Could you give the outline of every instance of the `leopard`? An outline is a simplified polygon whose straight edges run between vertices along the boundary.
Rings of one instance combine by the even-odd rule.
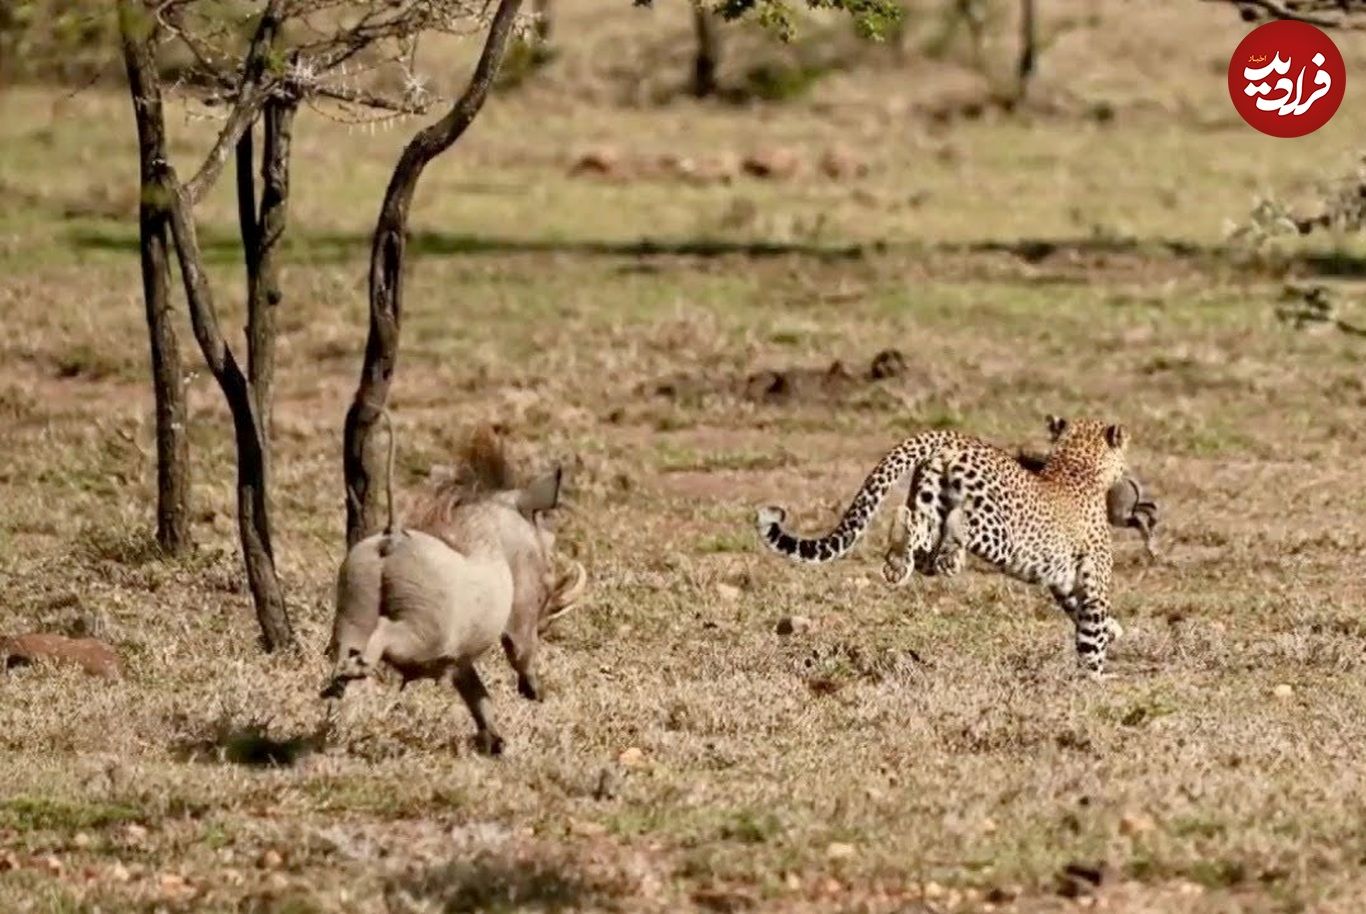
[[[1113,558],[1106,495],[1127,476],[1128,433],[1123,425],[1098,419],[1049,416],[1046,421],[1052,445],[1040,469],[1027,469],[1014,454],[977,437],[951,429],[928,430],[907,438],[885,453],[867,477],[836,526],[824,536],[802,537],[785,530],[786,509],[767,504],[755,514],[759,535],[768,548],[798,563],[823,564],[846,555],[867,531],[890,490],[908,475],[912,477],[905,505],[899,507],[883,572],[890,584],[904,583],[912,568],[927,576],[953,576],[970,553],[1008,576],[1044,587],[1074,626],[1074,644],[1079,666],[1094,679],[1106,678],[1107,649],[1124,631],[1111,615]]]

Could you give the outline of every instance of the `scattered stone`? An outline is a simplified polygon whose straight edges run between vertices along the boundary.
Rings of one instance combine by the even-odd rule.
[[[755,907],[759,900],[753,895],[734,889],[717,889],[698,889],[691,894],[691,900],[700,907],[723,914],[732,914]]]
[[[785,636],[807,632],[814,626],[810,618],[798,615],[780,617],[775,628],[776,635]]]
[[[620,153],[612,146],[599,146],[586,151],[577,158],[569,170],[571,175],[589,174],[603,176],[613,176],[620,172],[622,161]]]
[[[1279,683],[1272,690],[1275,697],[1283,699],[1292,697],[1294,693],[1294,689],[1290,684],[1284,683]]]
[[[260,866],[267,869],[277,869],[284,865],[283,856],[275,848],[269,848],[263,852],[259,860]]]
[[[716,589],[719,596],[724,600],[728,602],[732,602],[738,599],[741,594],[741,589],[733,585],[724,582],[716,584]]]
[[[641,748],[633,746],[625,749],[618,755],[618,762],[625,767],[638,767],[644,764],[645,758],[645,753]]]
[[[171,873],[164,873],[159,878],[158,882],[162,891],[168,894],[183,894],[193,890],[192,889],[185,878],[177,874]]]
[[[1119,830],[1121,834],[1128,836],[1137,836],[1151,832],[1156,828],[1156,824],[1152,817],[1139,812],[1124,814],[1119,821]]]
[[[619,779],[616,773],[607,767],[603,767],[599,772],[593,795],[595,800],[601,801],[615,799],[619,792]]]
[[[818,164],[820,171],[827,177],[838,180],[864,176],[869,172],[866,162],[862,161],[853,150],[846,146],[839,145],[827,149],[822,155]]]
[[[1056,876],[1058,895],[1069,898],[1076,898],[1091,894],[1104,880],[1104,870],[1102,866],[1073,862],[1066,865]]]
[[[132,875],[128,868],[120,862],[115,862],[109,869],[107,873],[109,879],[116,882],[123,883],[127,883],[132,879]]]
[[[991,887],[984,896],[986,902],[997,905],[1006,904],[1013,901],[1019,896],[1021,891],[1020,887],[1013,885]]]
[[[831,842],[826,849],[826,858],[832,860],[844,860],[852,858],[856,853],[856,849],[854,845],[843,842]]]
[[[769,179],[784,179],[792,177],[800,170],[800,160],[792,150],[782,147],[768,147],[750,154],[743,159],[741,167],[745,174],[755,177]]]
[[[907,362],[903,353],[899,349],[890,348],[878,352],[871,362],[868,375],[870,380],[881,380],[898,377],[906,373]]]
[[[86,832],[78,832],[73,836],[72,841],[73,845],[78,849],[87,849],[93,843],[91,838]]]
[[[95,638],[74,638],[48,633],[30,633],[13,637],[0,639],[0,667],[6,668],[44,661],[76,664],[91,675],[109,679],[119,679],[122,675],[122,664],[117,654],[109,645]]]
[[[607,833],[607,827],[601,823],[587,820],[576,820],[570,820],[569,827],[569,832],[573,835],[579,837],[601,837]]]

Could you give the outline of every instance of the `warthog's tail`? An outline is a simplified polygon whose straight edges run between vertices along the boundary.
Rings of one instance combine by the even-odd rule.
[[[575,608],[586,586],[586,570],[581,562],[574,562],[572,568],[559,576],[543,609],[538,624],[538,632],[543,633],[557,620]]]

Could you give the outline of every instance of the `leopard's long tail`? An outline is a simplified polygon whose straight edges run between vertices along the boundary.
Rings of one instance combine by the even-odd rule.
[[[840,558],[850,550],[867,530],[889,491],[909,472],[944,446],[955,433],[945,431],[922,432],[906,439],[884,455],[867,477],[836,527],[822,537],[805,538],[789,533],[783,526],[787,511],[778,506],[765,506],[758,509],[756,521],[760,537],[770,549],[797,562],[812,564],[820,564]]]

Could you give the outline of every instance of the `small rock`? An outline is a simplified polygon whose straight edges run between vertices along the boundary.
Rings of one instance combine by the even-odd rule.
[[[178,894],[183,893],[189,890],[189,886],[185,878],[177,874],[171,873],[164,873],[158,878],[158,883],[163,892],[170,894]]]
[[[741,891],[728,889],[698,889],[691,894],[691,900],[700,907],[723,914],[729,914],[750,909],[756,906],[758,902],[757,897]]]
[[[1057,875],[1056,881],[1058,895],[1069,898],[1079,898],[1093,892],[1104,880],[1104,870],[1099,866],[1073,862],[1066,865]]]
[[[716,586],[717,593],[722,599],[728,602],[732,602],[738,599],[742,593],[739,587],[726,583],[718,583]]]
[[[621,155],[615,148],[608,146],[600,146],[586,151],[577,158],[569,170],[571,175],[591,174],[605,176],[615,175],[620,171],[622,163]]]
[[[843,860],[852,858],[856,852],[856,848],[852,844],[841,842],[831,842],[826,849],[826,855],[827,859],[836,860]]]
[[[107,873],[108,878],[119,883],[126,883],[131,880],[132,875],[128,868],[120,862],[116,862],[109,869]]]
[[[87,833],[79,832],[73,836],[72,841],[73,845],[79,849],[86,849],[91,845],[92,841],[91,837]]]
[[[868,167],[849,147],[840,145],[826,150],[822,155],[819,161],[819,167],[822,173],[828,177],[836,180],[862,176],[867,173]]]
[[[924,884],[922,888],[922,893],[925,899],[938,899],[944,896],[945,892],[944,887],[936,882],[931,881]]]
[[[571,820],[569,824],[569,832],[573,835],[579,837],[599,837],[607,833],[607,827],[600,823],[587,820]]]
[[[784,882],[785,886],[791,891],[798,891],[803,887],[803,881],[798,873],[789,871],[785,877]]]
[[[775,628],[776,633],[783,636],[806,632],[810,630],[813,624],[811,619],[798,615],[780,617]]]
[[[1013,901],[1019,896],[1021,889],[1017,886],[1011,885],[993,887],[987,891],[984,897],[988,903],[998,905],[1005,904]]]
[[[991,817],[984,817],[980,824],[981,831],[985,834],[994,834],[997,830],[997,823]]]
[[[65,867],[64,862],[54,855],[48,855],[38,861],[38,866],[43,869],[54,875],[59,875],[64,871]]]
[[[641,748],[633,746],[625,749],[618,755],[618,762],[625,767],[637,767],[645,763],[645,753]]]
[[[146,838],[147,834],[146,828],[136,823],[129,823],[125,829],[125,835],[127,840],[131,843],[137,843]]]
[[[1279,683],[1272,690],[1275,697],[1283,699],[1292,697],[1294,693],[1294,689],[1290,684],[1284,683]]]
[[[800,164],[798,156],[792,150],[782,147],[768,147],[746,156],[741,163],[742,170],[748,175],[761,178],[783,179],[793,177],[799,169]]]
[[[275,848],[269,848],[263,852],[259,860],[260,867],[268,869],[279,869],[283,864],[283,857]]]
[[[1142,813],[1135,812],[1123,815],[1119,822],[1119,830],[1121,834],[1128,836],[1136,836],[1151,832],[1156,828],[1156,824],[1152,817]]]
[[[619,778],[610,768],[605,767],[600,770],[593,793],[594,799],[600,801],[614,799],[619,793]]]
[[[89,674],[109,679],[121,678],[122,666],[117,653],[107,644],[95,638],[74,638],[48,633],[30,633],[10,638],[0,638],[0,668],[48,661],[78,665]]]

